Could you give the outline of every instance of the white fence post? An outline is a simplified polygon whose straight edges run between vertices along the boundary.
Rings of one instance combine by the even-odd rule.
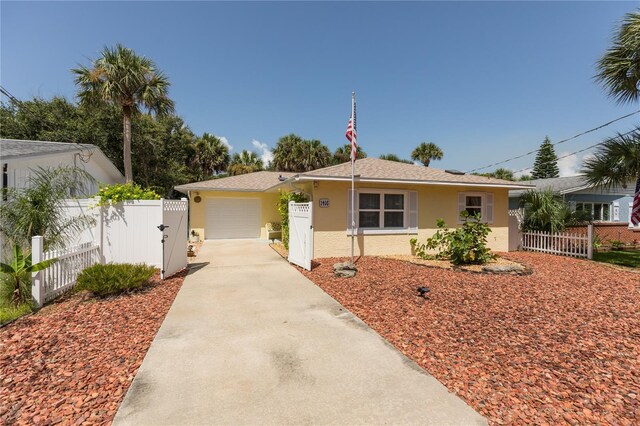
[[[587,244],[587,258],[591,260],[592,258],[593,260],[593,224],[589,223],[587,230],[587,239],[588,237]]]
[[[32,297],[37,308],[39,308],[43,306],[45,298],[45,293],[43,271],[40,271],[32,275]],[[32,249],[31,253],[32,259],[32,264],[38,263],[44,260],[43,247],[43,236],[34,236],[32,239]]]

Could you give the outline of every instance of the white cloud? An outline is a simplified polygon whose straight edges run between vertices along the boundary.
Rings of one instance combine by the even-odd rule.
[[[254,147],[259,150],[260,155],[265,167],[273,160],[273,154],[266,143],[263,143],[255,139],[254,138],[251,142]]]
[[[559,173],[561,177],[574,176],[578,174],[578,170],[580,166],[580,160],[576,154],[572,154],[564,158],[559,159],[557,163],[559,169]],[[568,152],[561,152],[557,157],[563,157],[569,154]]]
[[[518,179],[525,175],[530,175],[533,169],[529,168],[527,169],[526,169],[514,172],[514,176],[517,180]]]
[[[233,150],[233,146],[231,145],[226,137],[222,136],[217,136],[223,144],[227,146],[230,152],[231,151]]]

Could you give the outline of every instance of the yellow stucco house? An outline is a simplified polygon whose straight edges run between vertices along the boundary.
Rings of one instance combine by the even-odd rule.
[[[356,160],[355,209],[357,242],[356,253],[362,255],[408,254],[412,251],[409,240],[416,237],[423,241],[436,231],[436,219],[443,218],[451,228],[460,223],[459,217],[460,211],[480,212],[493,231],[489,234],[489,246],[496,251],[508,251],[508,191],[515,189],[526,189],[530,186],[508,181],[373,158]],[[265,171],[177,186],[177,190],[188,194],[190,202],[190,227],[198,233],[201,239],[251,238],[267,238],[265,223],[281,221],[276,206],[279,190],[305,192],[313,203],[313,258],[350,256],[351,176],[351,162],[303,173],[290,173]]]

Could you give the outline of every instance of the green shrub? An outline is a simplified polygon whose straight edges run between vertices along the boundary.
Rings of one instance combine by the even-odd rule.
[[[279,198],[277,205],[278,210],[281,216],[281,239],[284,246],[288,251],[289,235],[289,229],[288,206],[289,202],[292,201],[297,203],[306,202],[308,201],[308,197],[305,194],[293,192],[288,192],[280,190]]]
[[[11,305],[4,305],[0,304],[0,325],[16,319],[31,312],[32,312],[32,303],[23,303],[17,306]]]
[[[487,237],[491,230],[489,226],[481,222],[481,216],[478,214],[471,216],[465,210],[460,214],[463,221],[462,226],[453,230],[449,230],[442,219],[438,219],[437,224],[438,229],[434,235],[424,244],[419,244],[415,238],[410,240],[415,252],[416,256],[426,259],[432,258],[441,259],[449,259],[454,265],[471,264],[483,264],[495,258],[487,246]],[[434,255],[428,255],[428,251],[436,252]]]
[[[613,250],[621,250],[624,248],[625,244],[623,241],[617,240],[611,240],[610,242],[612,251]]]
[[[100,197],[99,205],[115,204],[123,201],[134,200],[156,200],[161,198],[160,195],[151,189],[145,189],[134,183],[126,183],[124,184],[102,185],[97,195]]]
[[[114,264],[98,264],[85,269],[80,273],[77,279],[76,291],[87,290],[101,297],[128,292],[139,288],[148,282],[155,272],[155,268],[151,266],[143,264]]]

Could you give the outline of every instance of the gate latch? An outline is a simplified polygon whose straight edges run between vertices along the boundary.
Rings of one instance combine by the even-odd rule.
[[[167,225],[162,224],[156,227],[161,231],[165,231],[163,230],[170,227]]]

